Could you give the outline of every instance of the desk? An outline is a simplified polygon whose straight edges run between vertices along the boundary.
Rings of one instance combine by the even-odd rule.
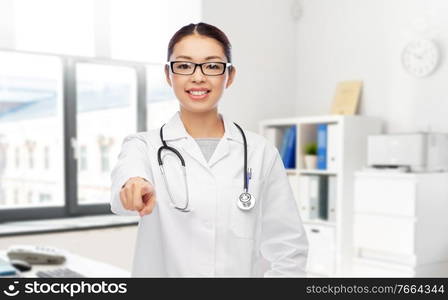
[[[87,277],[109,278],[122,277],[130,277],[130,272],[120,268],[104,263],[84,257],[75,254],[64,250],[64,255],[66,256],[66,260],[63,264],[55,265],[34,265],[30,271],[20,273],[20,277],[31,278],[36,278],[36,272],[43,270],[50,270],[58,268],[65,267],[77,272]],[[0,256],[4,259],[8,260],[5,250],[0,250]]]

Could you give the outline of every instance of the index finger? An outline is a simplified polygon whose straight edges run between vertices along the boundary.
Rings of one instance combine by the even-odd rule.
[[[144,188],[144,187],[141,183],[135,182],[134,181],[132,191],[132,195],[133,203],[135,210],[140,211],[144,206],[142,196],[142,191]]]

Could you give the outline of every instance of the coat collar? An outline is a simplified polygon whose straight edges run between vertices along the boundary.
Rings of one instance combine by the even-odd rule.
[[[163,129],[163,136],[165,141],[176,140],[176,139],[187,138],[189,137],[192,138],[186,130],[184,125],[180,117],[180,113],[178,110],[170,119],[166,124]],[[224,126],[224,138],[236,141],[243,143],[243,139],[241,133],[234,123],[227,119],[223,114],[219,113],[220,118],[223,120]]]
[[[225,116],[219,113],[219,115],[223,121],[225,130],[224,135],[217,146],[212,156],[207,163],[197,143],[186,130],[184,125],[180,117],[180,113],[178,110],[163,128],[163,135],[164,139],[168,144],[170,141],[174,142],[178,140],[181,142],[178,144],[182,149],[207,169],[228,155],[230,151],[230,146],[229,141],[232,140],[237,142],[243,146],[243,139],[241,133],[234,123],[229,121]]]

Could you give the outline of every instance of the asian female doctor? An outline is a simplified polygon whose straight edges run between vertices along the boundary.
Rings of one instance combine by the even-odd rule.
[[[132,274],[136,277],[219,277],[304,276],[308,250],[308,242],[279,152],[274,146],[262,136],[244,129],[218,112],[218,104],[226,88],[230,87],[235,77],[236,69],[231,63],[231,46],[225,34],[215,26],[203,23],[186,25],[174,34],[168,45],[168,62],[165,69],[167,83],[172,87],[179,102],[179,109],[166,124],[160,128],[127,136],[124,140],[117,162],[111,174],[112,185],[111,208],[114,213],[121,215],[140,215]]]

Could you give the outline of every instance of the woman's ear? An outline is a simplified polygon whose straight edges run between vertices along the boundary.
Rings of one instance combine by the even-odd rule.
[[[170,77],[169,66],[167,65],[165,65],[165,70],[166,80],[169,86],[172,87],[172,85]]]
[[[236,70],[234,66],[231,66],[228,79],[226,84],[226,88],[228,88],[233,82],[236,72]]]

